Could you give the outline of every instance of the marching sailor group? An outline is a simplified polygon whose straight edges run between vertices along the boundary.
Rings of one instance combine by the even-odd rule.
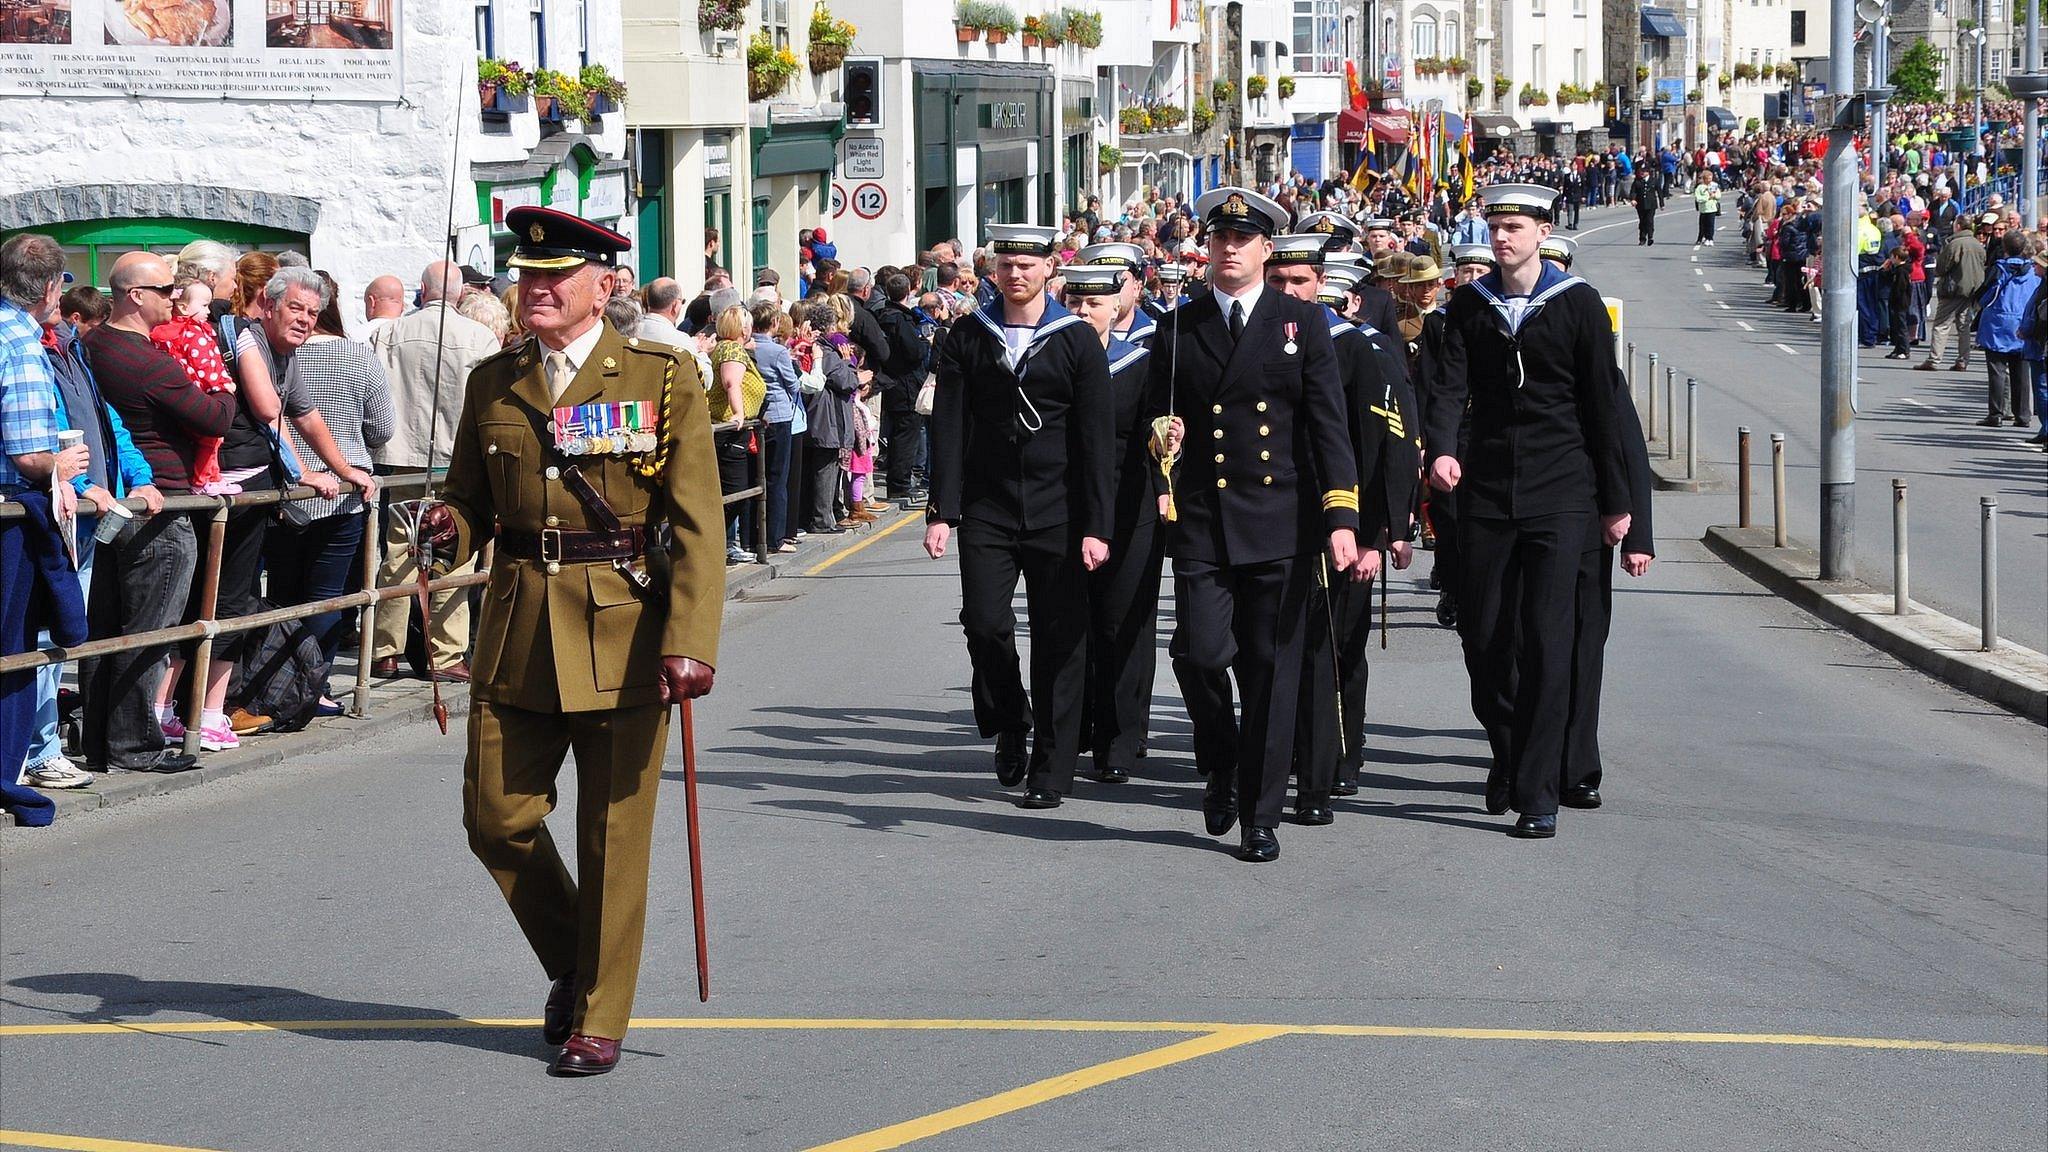
[[[1509,832],[1528,839],[1555,835],[1558,806],[1599,807],[1598,700],[1615,547],[1632,576],[1650,565],[1648,463],[1599,292],[1569,272],[1571,245],[1550,235],[1553,190],[1499,184],[1482,190],[1492,243],[1453,248],[1455,289],[1441,301],[1444,273],[1432,258],[1401,253],[1391,223],[1318,212],[1292,223],[1283,207],[1244,187],[1214,188],[1194,203],[1206,242],[1207,280],[1184,294],[1185,269],[1157,268],[1158,297],[1147,298],[1143,251],[1130,244],[1096,244],[1057,269],[1053,228],[991,224],[995,291],[945,344],[936,372],[926,550],[934,559],[958,549],[976,725],[995,746],[995,772],[1028,808],[1056,808],[1071,791],[1083,749],[1104,782],[1125,781],[1146,749],[1162,573],[1171,558],[1174,623],[1166,650],[1189,718],[1209,834],[1238,833],[1241,860],[1273,861],[1291,779],[1297,824],[1332,823],[1332,798],[1356,794],[1362,765],[1374,583],[1408,564],[1419,523],[1434,529],[1440,621],[1460,631],[1476,715],[1492,749],[1487,810],[1519,813]],[[1030,626],[1029,674],[1020,668],[1013,597],[1023,581]]]

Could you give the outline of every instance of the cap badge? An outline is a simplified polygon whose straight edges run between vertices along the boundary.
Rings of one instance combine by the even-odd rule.
[[[534,223],[529,229],[529,236],[531,241],[537,244],[542,243],[545,239],[545,231],[542,225],[538,223]]]
[[[1334,221],[1326,218],[1316,222],[1311,231],[1326,234],[1333,234],[1336,230]]]
[[[1224,215],[1235,216],[1248,216],[1250,212],[1250,207],[1241,194],[1234,193],[1229,196],[1221,207],[1221,211]]]

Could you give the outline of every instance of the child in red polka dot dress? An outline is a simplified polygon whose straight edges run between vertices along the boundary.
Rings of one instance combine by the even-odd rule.
[[[211,394],[229,390],[232,381],[217,344],[209,318],[212,294],[205,282],[194,280],[179,284],[174,293],[174,317],[150,330],[151,342],[178,361],[193,386]],[[232,495],[241,491],[241,485],[223,481],[218,459],[221,437],[198,437],[192,471],[192,491],[207,495]]]

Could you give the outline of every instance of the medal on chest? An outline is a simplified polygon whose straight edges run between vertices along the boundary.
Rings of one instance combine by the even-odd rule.
[[[1287,322],[1282,325],[1286,341],[1283,346],[1283,352],[1290,357],[1298,352],[1298,345],[1296,341],[1296,337],[1298,330],[1298,324],[1294,322]]]
[[[552,424],[555,448],[566,456],[621,456],[651,452],[656,448],[657,411],[652,401],[630,401],[615,403],[594,403],[554,409]]]

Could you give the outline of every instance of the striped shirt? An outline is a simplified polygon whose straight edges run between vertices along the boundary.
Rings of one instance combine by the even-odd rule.
[[[367,472],[372,468],[372,451],[392,438],[398,420],[388,381],[380,361],[367,345],[351,340],[315,335],[294,353],[286,370],[287,386],[319,412],[346,463]],[[304,505],[314,519],[341,513],[354,514],[364,510],[360,494],[346,490],[337,500],[311,499]],[[302,468],[325,470],[325,466],[300,435],[295,425],[285,423]]]
[[[60,425],[58,390],[42,342],[41,326],[27,313],[6,299],[0,299],[0,488],[17,488],[25,483],[12,457],[57,451]]]

